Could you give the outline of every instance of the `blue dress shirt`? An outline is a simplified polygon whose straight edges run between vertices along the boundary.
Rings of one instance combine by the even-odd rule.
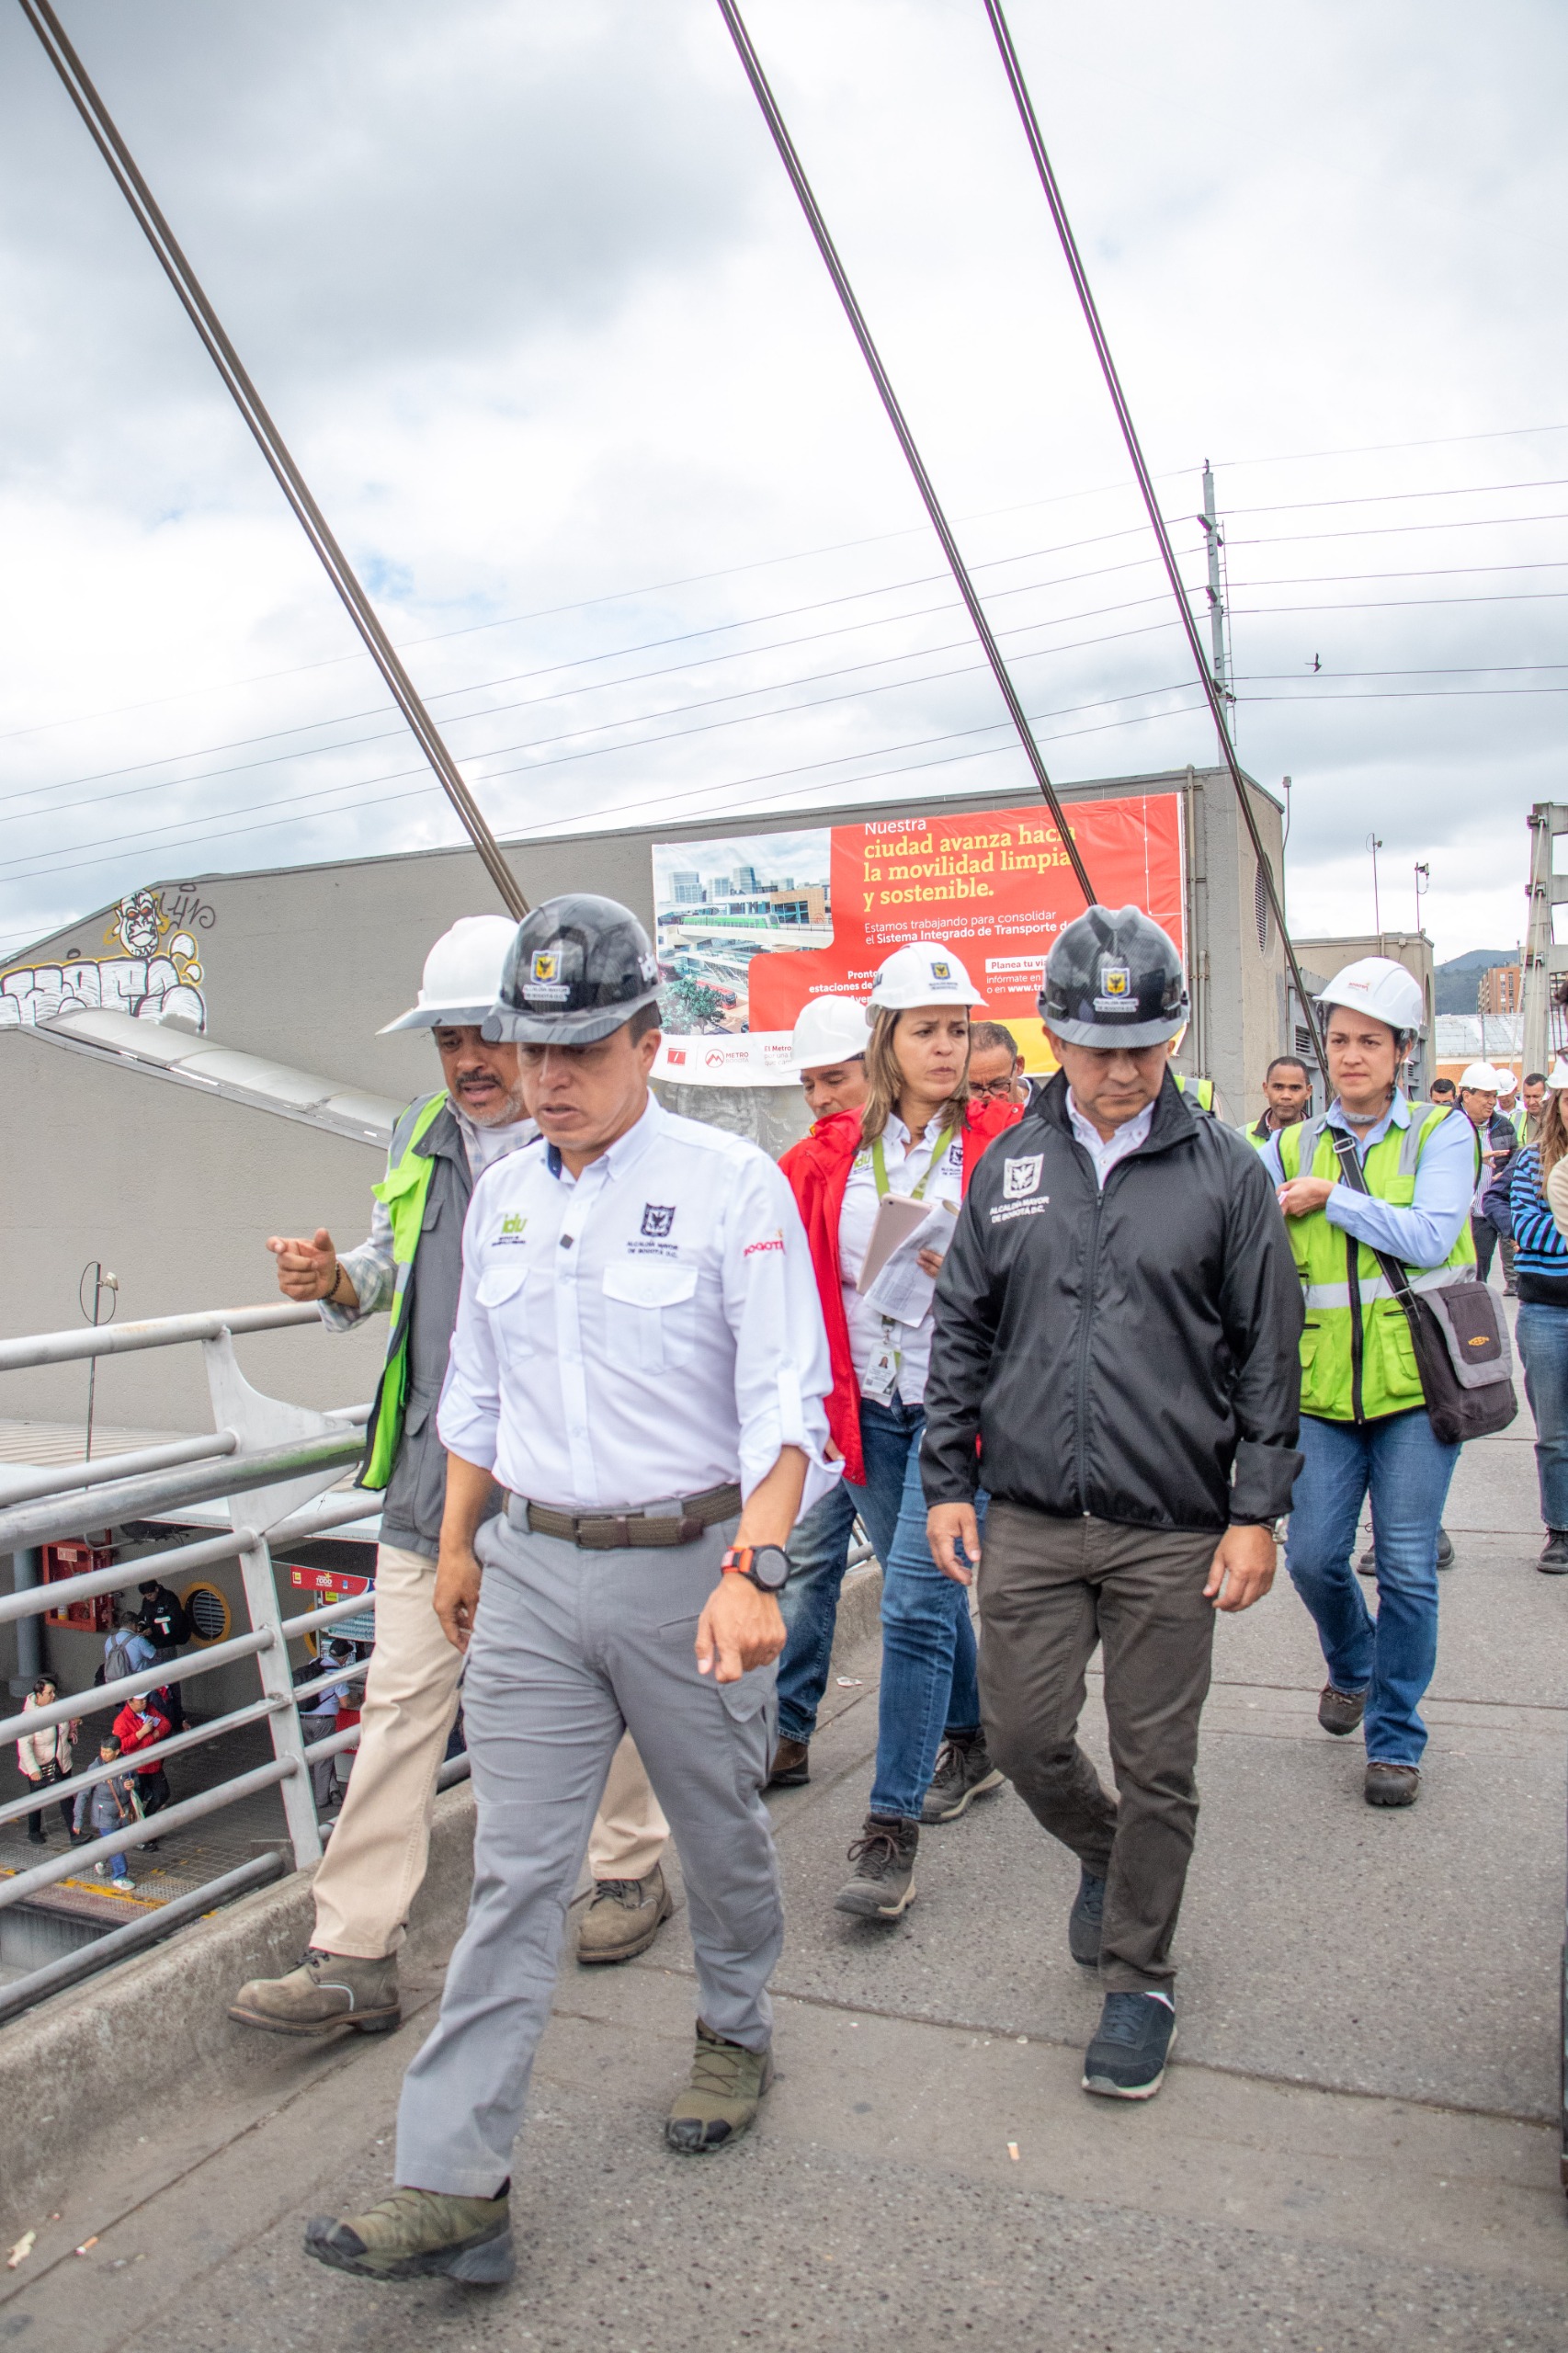
[[[1324,1205],[1327,1219],[1365,1244],[1411,1266],[1432,1268],[1446,1260],[1468,1217],[1478,1177],[1476,1133],[1464,1111],[1455,1108],[1431,1134],[1423,1152],[1415,1180],[1415,1199],[1406,1208],[1358,1193],[1337,1180]],[[1408,1098],[1397,1091],[1388,1112],[1359,1138],[1335,1099],[1327,1115],[1327,1124],[1350,1135],[1361,1158],[1393,1128],[1407,1129],[1411,1119]],[[1284,1182],[1278,1134],[1262,1154],[1277,1185]]]

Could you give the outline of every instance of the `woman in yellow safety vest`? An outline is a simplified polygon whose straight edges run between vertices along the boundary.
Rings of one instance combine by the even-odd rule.
[[[1326,1113],[1283,1131],[1267,1148],[1305,1293],[1301,1446],[1305,1461],[1293,1495],[1286,1565],[1317,1627],[1329,1676],[1317,1710],[1323,1729],[1342,1737],[1365,1723],[1367,1802],[1386,1807],[1415,1802],[1426,1736],[1418,1708],[1435,1665],[1437,1614],[1437,1552],[1442,1511],[1460,1447],[1438,1442],[1429,1426],[1406,1317],[1382,1275],[1376,1251],[1403,1262],[1412,1289],[1429,1287],[1475,1260],[1469,1212],[1479,1175],[1473,1129],[1453,1108],[1411,1103],[1399,1086],[1400,1072],[1425,1015],[1420,984],[1400,963],[1372,956],[1344,968],[1320,998],[1333,1102]],[[1362,1506],[1370,1494],[1380,1610],[1371,1618],[1351,1563]],[[1365,1194],[1345,1182],[1337,1136],[1360,1165]]]

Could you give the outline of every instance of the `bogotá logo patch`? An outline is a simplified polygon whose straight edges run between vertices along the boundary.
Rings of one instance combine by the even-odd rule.
[[[672,1230],[676,1209],[674,1205],[664,1206],[644,1204],[640,1229],[643,1237],[653,1239],[666,1238]]]
[[[530,977],[536,982],[553,982],[558,976],[559,954],[554,950],[540,950],[534,953],[531,960]]]
[[[1040,1183],[1044,1157],[1042,1154],[1005,1160],[1005,1174],[1004,1194],[1008,1200],[1025,1198],[1037,1192]]]

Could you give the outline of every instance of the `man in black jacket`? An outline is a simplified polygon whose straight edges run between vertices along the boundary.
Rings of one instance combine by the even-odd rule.
[[[1175,2030],[1171,1944],[1194,1838],[1198,1722],[1209,1686],[1214,1608],[1243,1609],[1268,1590],[1275,1570],[1274,1521],[1288,1509],[1296,1472],[1301,1290],[1267,1170],[1243,1137],[1188,1108],[1167,1070],[1167,1044],[1188,1016],[1178,952],[1162,929],[1131,905],[1115,913],[1096,906],[1061,934],[1049,960],[1040,1008],[1062,1068],[984,1156],[971,1186],[938,1286],[922,1466],[935,1560],[962,1584],[979,1565],[982,1699],[991,1755],[1042,1824],[1079,1857],[1082,1881],[1068,1926],[1074,1959],[1100,1968],[1107,2001],[1085,2065],[1085,2089],[1131,2099],[1157,2092]],[[1085,1667],[1100,1643],[1119,1806],[1076,1743]],[[991,1495],[983,1565],[972,1498],[982,1484]]]

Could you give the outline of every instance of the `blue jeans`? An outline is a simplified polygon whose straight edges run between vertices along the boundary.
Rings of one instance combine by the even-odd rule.
[[[925,1418],[923,1410],[895,1400],[888,1404],[862,1402],[860,1419],[866,1485],[849,1489],[883,1568],[881,1622],[883,1640],[877,1755],[870,1811],[918,1820],[944,1733],[973,1731],[981,1723],[976,1647],[967,1589],[943,1575],[932,1560],[926,1532],[926,1508],[917,1459]]]
[[[1305,1466],[1294,1483],[1286,1565],[1316,1624],[1331,1684],[1343,1693],[1368,1693],[1363,1732],[1369,1762],[1419,1766],[1427,1736],[1417,1708],[1434,1672],[1437,1632],[1437,1542],[1449,1485],[1460,1449],[1436,1439],[1424,1407],[1355,1425],[1302,1415],[1300,1441]],[[1378,1616],[1369,1613],[1351,1563],[1362,1505],[1369,1491],[1377,1564]]]
[[[779,1658],[777,1686],[779,1737],[805,1743],[812,1738],[829,1671],[839,1596],[846,1570],[858,1494],[842,1480],[799,1521],[789,1540],[790,1578],[778,1600],[787,1629],[786,1646]]]
[[[1568,1308],[1521,1302],[1517,1313],[1517,1339],[1524,1366],[1526,1393],[1537,1427],[1536,1454],[1542,1520],[1550,1530],[1568,1530]]]

